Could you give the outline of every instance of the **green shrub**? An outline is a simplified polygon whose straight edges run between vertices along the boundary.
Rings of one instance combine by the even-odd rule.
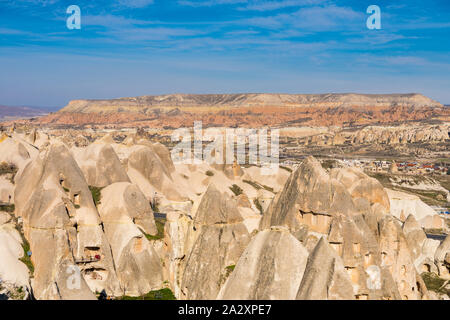
[[[167,219],[159,218],[155,218],[155,222],[157,229],[158,232],[157,235],[153,235],[145,234],[146,238],[151,241],[159,240],[164,238],[164,231],[166,220]]]
[[[214,176],[214,173],[212,171],[208,170],[208,172],[207,170],[205,174],[208,176]]]
[[[13,164],[9,164],[5,162],[1,162],[0,165],[0,175],[11,174],[11,176],[9,179],[12,184],[14,184],[14,178],[18,170],[18,168]]]
[[[243,191],[238,185],[234,184],[233,184],[231,188],[230,186],[230,190],[237,196],[238,196],[243,193]]]
[[[336,165],[336,160],[323,160],[321,164],[324,169],[331,169],[335,167]]]
[[[259,211],[261,215],[265,212],[264,211],[258,199],[255,198],[253,201],[256,207]]]
[[[20,233],[22,238],[22,247],[24,252],[24,256],[19,260],[22,262],[26,265],[32,276],[34,272],[34,266],[31,260],[30,256],[28,256],[28,252],[30,251],[30,245],[29,243],[24,236]]]
[[[263,188],[260,186],[262,185],[260,185],[257,183],[253,181],[245,180],[243,180],[243,182],[248,184],[252,186],[253,187],[258,190]]]
[[[234,272],[235,266],[236,265],[229,265],[231,266],[227,266],[226,269],[232,272],[233,270]]]
[[[3,204],[1,205],[0,206],[0,211],[8,212],[9,213],[13,213],[15,210],[15,205],[13,204]]]
[[[93,200],[96,206],[101,203],[101,190],[104,188],[101,188],[93,186],[89,186],[89,188],[91,192]]]
[[[450,290],[445,288],[443,286],[446,281],[434,273],[429,272],[425,272],[421,274],[421,275],[428,290],[449,295],[450,295]]]
[[[117,299],[120,300],[176,300],[176,299],[172,291],[168,288],[164,288],[164,289],[152,291],[142,296],[138,297],[123,296]]]
[[[9,174],[9,173],[16,174],[18,170],[18,169],[14,164],[10,164],[5,162],[1,162],[0,165],[0,175]]]

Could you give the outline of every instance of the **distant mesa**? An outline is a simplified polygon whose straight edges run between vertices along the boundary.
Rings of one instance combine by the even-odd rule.
[[[347,126],[437,119],[447,121],[450,117],[450,110],[438,102],[420,94],[353,94],[263,94],[256,93],[252,94],[177,94],[123,98],[106,100],[74,100],[58,112],[38,119],[41,124],[66,125],[103,125],[112,124],[123,127],[147,126],[165,128],[191,127],[194,121],[202,121],[205,126],[220,126],[229,127],[238,126],[251,127],[274,126],[319,126],[342,125]]]

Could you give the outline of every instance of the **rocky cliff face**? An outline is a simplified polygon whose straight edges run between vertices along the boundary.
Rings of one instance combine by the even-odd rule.
[[[204,125],[225,126],[264,126],[268,125],[293,126],[301,124],[306,125],[339,125],[381,123],[449,117],[450,111],[437,102],[419,94],[391,94],[383,95],[349,94],[296,95],[282,94],[229,94],[189,95],[176,94],[160,96],[148,96],[107,100],[77,100],[70,102],[67,106],[57,113],[41,118],[40,122],[48,124],[67,124],[72,125],[95,124],[118,124],[124,126],[133,124],[161,127],[189,127],[197,120],[202,120]]]

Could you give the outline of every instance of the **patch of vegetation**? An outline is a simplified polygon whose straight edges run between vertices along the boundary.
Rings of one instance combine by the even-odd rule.
[[[71,191],[67,188],[65,187],[64,187],[63,186],[63,190],[68,193]]]
[[[12,300],[24,300],[26,293],[23,287],[18,287],[14,286],[14,287],[8,289],[6,296],[9,296],[9,299]],[[0,290],[3,290],[4,288],[0,286]]]
[[[282,169],[283,169],[291,173],[292,173],[293,170],[291,168],[284,166],[280,166],[282,165],[278,166]]]
[[[243,182],[248,184],[252,186],[253,187],[258,190],[262,188],[259,184],[253,181],[247,180],[243,180]]]
[[[120,300],[176,300],[176,298],[173,293],[169,288],[164,288],[164,289],[152,291],[142,296],[138,297],[123,296],[117,299]]]
[[[259,200],[255,198],[253,201],[256,207],[260,213],[261,215],[265,212],[264,211],[259,201],[257,201]]]
[[[274,189],[273,188],[266,185],[262,185],[263,188],[268,191],[274,193]]]
[[[212,177],[210,176],[214,176],[214,173],[212,171],[208,170],[208,172],[207,170],[205,174],[207,174],[205,175]]]
[[[432,206],[434,205],[439,206],[445,205],[446,203],[446,195],[442,192],[439,191],[425,190],[412,189],[403,187],[398,187],[394,189],[399,189],[408,193],[412,193],[416,195],[425,203]]]
[[[221,274],[220,278],[218,282],[218,283],[219,288],[222,284],[224,284],[227,279],[234,270],[235,269],[235,265],[232,265],[225,267],[225,272]]]
[[[446,294],[450,296],[450,290],[445,288],[444,286],[443,286],[446,281],[434,273],[429,272],[425,272],[421,274],[421,275],[423,279],[428,290],[438,293]]]
[[[331,169],[336,167],[336,160],[323,160],[321,164],[324,169]]]
[[[237,196],[240,196],[238,195],[243,194],[243,190],[238,186],[239,185],[233,184],[231,188],[230,186],[230,190]]]
[[[81,208],[79,207],[81,206],[76,204],[73,206],[77,209]]]
[[[3,175],[9,174],[11,175],[9,179],[12,184],[14,184],[14,178],[18,170],[18,169],[14,164],[10,164],[5,162],[1,162],[0,165],[0,176]]]
[[[15,210],[15,205],[13,204],[1,204],[0,207],[0,211],[11,213],[13,213]]]
[[[101,188],[93,186],[89,186],[89,188],[91,192],[93,200],[96,206],[98,206],[101,202],[101,190],[104,188]]]
[[[5,162],[1,162],[0,165],[0,175],[11,174],[9,173],[16,174],[18,170],[18,169],[14,164],[10,164]]]
[[[158,232],[157,235],[153,235],[145,234],[146,238],[150,241],[152,241],[159,240],[164,238],[164,231],[166,220],[167,219],[161,218],[155,218],[155,222],[157,229]]]
[[[231,265],[229,266],[228,266],[225,268],[231,272],[234,271],[235,267],[235,265]]]
[[[429,205],[433,205],[440,206],[445,205],[446,201],[446,195],[444,192],[435,190],[421,190],[407,187],[403,186],[397,186],[393,185],[389,177],[389,174],[379,173],[370,173],[369,171],[368,175],[378,180],[383,186],[383,187],[387,188],[416,195],[425,203]],[[407,182],[409,185],[418,184],[422,182],[427,182],[428,177],[416,176],[409,176],[408,179],[412,179],[412,181],[408,180]]]
[[[260,184],[254,181],[247,180],[243,180],[243,182],[248,184],[255,188],[257,190],[264,189],[270,192],[274,193],[274,189],[273,188],[266,185]]]
[[[22,247],[24,252],[24,256],[19,260],[22,262],[26,265],[32,276],[34,273],[34,266],[31,260],[31,258],[28,254],[29,251],[30,253],[30,245],[26,238],[19,232],[21,234],[22,240]]]

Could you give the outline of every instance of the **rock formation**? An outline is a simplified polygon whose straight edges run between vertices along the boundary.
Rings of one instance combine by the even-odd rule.
[[[283,299],[291,300],[296,298],[297,292],[304,273],[308,256],[308,252],[298,240],[289,233],[288,229],[272,227],[272,229],[259,232],[248,245],[225,284],[222,288],[217,298],[219,299],[244,300],[278,300]]]
[[[160,262],[160,258],[152,246],[146,238],[144,234],[157,235],[157,230],[155,224],[152,210],[148,202],[142,193],[136,186],[126,182],[122,182],[113,184],[102,190],[102,201],[98,208],[103,225],[106,237],[111,246],[112,253],[114,260],[118,278],[121,285],[121,289],[125,295],[129,295],[136,296],[143,295],[152,290],[159,289],[162,285],[162,267]]]
[[[16,210],[15,214],[23,219],[25,236],[30,243],[35,271],[33,290],[35,295],[38,299],[55,299],[94,298],[92,292],[105,290],[111,294],[118,294],[119,284],[116,277],[110,247],[103,232],[99,215],[93,201],[91,193],[85,181],[82,173],[67,148],[61,144],[52,144],[48,150],[43,152],[34,160],[27,165],[17,182],[17,186],[15,190]],[[79,279],[75,279],[80,274],[84,275]]]
[[[119,159],[111,146],[107,144],[93,143],[84,149],[76,152],[76,160],[86,179],[87,185],[98,187],[105,187],[116,182],[129,182],[129,179],[124,168],[123,168]]]
[[[152,148],[147,146],[139,145],[134,148],[128,158],[128,174],[132,182],[138,185],[148,198],[152,198],[155,192],[160,194],[171,200],[178,201],[186,200],[180,193],[177,187],[172,180],[171,171],[173,168],[173,164],[170,158],[166,154],[162,154],[160,147]],[[158,150],[162,157],[162,159],[154,149]]]
[[[318,161],[311,157],[306,159],[288,180],[284,188],[274,199],[268,210],[264,213],[260,228],[262,230],[279,225],[286,226],[305,246],[311,252],[297,298],[304,299],[417,299],[428,298],[427,291],[424,285],[418,285],[422,280],[416,270],[414,254],[412,255],[405,236],[398,222],[389,214],[390,206],[386,192],[379,182],[354,169],[332,169],[330,175],[320,166]],[[412,238],[411,227],[406,226]],[[332,281],[328,274],[336,278]]]
[[[226,195],[221,193],[211,184],[203,196],[195,217],[192,232],[197,233],[195,242],[187,257],[186,264],[183,275],[181,292],[183,297],[190,299],[215,299],[217,296],[221,287],[226,280],[227,268],[236,264],[239,258],[250,240],[248,232],[243,222],[243,219],[238,210],[235,202]]]
[[[446,279],[450,279],[450,237],[447,235],[446,239],[442,242],[436,251],[435,256],[435,262],[438,268],[439,276],[442,278]]]
[[[319,242],[314,250],[309,257],[306,267],[306,271],[304,275],[297,294],[297,299],[304,300],[348,300],[354,298],[352,284],[349,276],[345,270],[341,259],[323,237]]]
[[[265,229],[271,226],[288,226],[293,234],[301,230],[305,224],[309,225],[313,231],[326,233],[329,228],[332,217],[342,215],[353,215],[357,212],[353,202],[351,196],[340,182],[330,177],[315,158],[309,156],[294,173],[290,176],[283,189],[274,199],[262,218],[260,229]]]

